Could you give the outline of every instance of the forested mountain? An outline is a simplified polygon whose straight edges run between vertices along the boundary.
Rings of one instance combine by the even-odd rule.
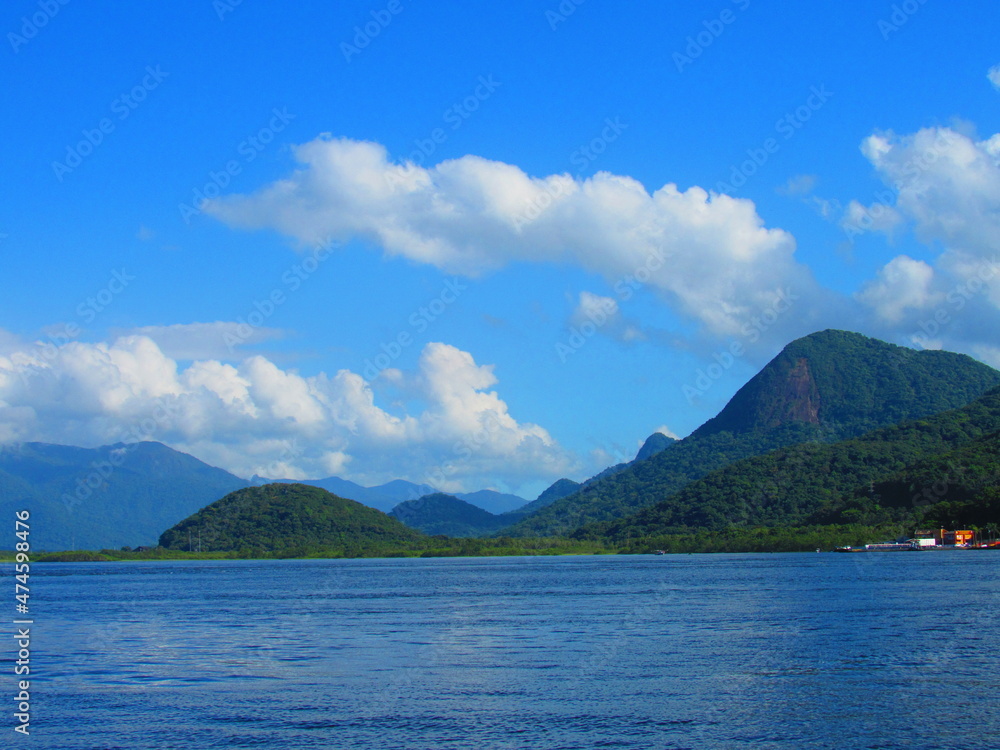
[[[929,527],[965,528],[970,527],[991,528],[996,532],[1000,526],[1000,430],[976,439],[953,450],[919,461],[903,470],[877,480],[869,487],[859,487],[853,497],[841,498],[816,513],[815,518],[821,522],[848,523],[871,519],[878,522],[888,514],[897,514],[900,510],[911,513],[919,525]]]
[[[432,493],[416,500],[399,503],[390,514],[412,528],[434,535],[441,534],[458,537],[469,537],[486,536],[515,523],[534,511],[544,507],[577,490],[581,485],[568,479],[560,479],[544,491],[534,501],[516,509],[499,514],[495,514],[473,505],[467,499],[468,495],[449,495],[442,493]]]
[[[640,461],[645,460],[661,452],[677,442],[676,438],[670,437],[662,433],[656,432],[648,437],[636,455],[635,461]]]
[[[29,509],[32,515],[31,539],[32,549],[45,550],[118,548],[122,546],[154,545],[161,531],[232,490],[248,485],[245,480],[154,441],[106,446],[91,449],[41,443],[24,443],[5,447],[0,454],[0,513],[12,518],[15,510]],[[14,538],[0,540],[0,547],[12,549]]]
[[[577,529],[573,537],[609,539],[619,541],[699,529],[717,530],[735,526],[797,526],[813,524],[856,523],[871,526],[886,522],[921,523],[935,511],[932,504],[942,501],[983,505],[995,500],[1000,465],[997,433],[1000,429],[1000,388],[962,408],[874,431],[863,436],[831,444],[806,443],[738,461],[693,482],[657,504],[627,517]]]
[[[423,538],[421,534],[379,511],[352,500],[341,498],[321,488],[302,484],[271,484],[237,490],[216,501],[164,532],[160,538],[160,545],[167,549],[234,552],[282,550],[288,553],[317,547],[350,549],[375,543],[401,544]]]
[[[561,478],[551,485],[545,490],[534,500],[518,510],[522,514],[529,514],[548,506],[560,499],[569,495],[577,491],[582,484],[566,478]]]
[[[399,504],[389,514],[409,527],[430,535],[445,535],[453,537],[472,537],[486,535],[510,523],[505,517],[492,514],[457,497],[441,493],[437,493]]]
[[[609,476],[585,484],[578,491],[530,515],[502,532],[506,535],[531,536],[567,534],[585,525],[621,518],[670,497],[695,480],[736,461],[800,443],[831,443],[905,420],[919,419],[966,404],[1000,383],[1000,372],[967,356],[948,352],[907,349],[850,332],[827,330],[792,342],[735,395],[721,413],[686,438],[645,460],[634,462]]]

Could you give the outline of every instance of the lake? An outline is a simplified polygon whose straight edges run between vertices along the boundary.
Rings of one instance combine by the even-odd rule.
[[[51,564],[32,566],[32,736],[15,735],[10,710],[5,711],[10,748],[283,748],[417,748],[571,750],[578,748],[944,748],[1000,747],[1000,626],[997,619],[1000,554],[988,550],[914,553],[705,555]],[[7,647],[4,690],[14,698],[13,648]]]

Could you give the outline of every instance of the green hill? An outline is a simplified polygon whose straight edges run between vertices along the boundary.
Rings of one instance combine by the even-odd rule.
[[[719,415],[685,438],[645,460],[638,461],[587,485],[501,531],[510,536],[565,535],[582,526],[622,518],[670,497],[690,483],[736,461],[800,443],[828,443],[855,437],[877,428],[924,417],[964,405],[1000,384],[1000,372],[967,356],[941,351],[915,351],[849,332],[828,330],[792,342],[735,395]]]
[[[1000,388],[964,407],[872,432],[861,437],[831,444],[811,443],[793,446],[765,455],[740,460],[691,483],[655,505],[630,516],[580,528],[573,537],[622,541],[701,529],[718,530],[732,527],[783,526],[840,523],[874,525],[896,522],[912,525],[928,517],[936,502],[961,499],[989,503],[1000,472],[996,431],[1000,430]],[[935,489],[945,477],[947,490]]]
[[[399,545],[422,539],[423,535],[381,512],[352,500],[341,498],[321,488],[302,484],[271,484],[234,491],[162,533],[159,544],[167,549],[233,552],[262,551],[304,552],[316,548],[339,548],[348,550],[375,545]]]
[[[488,534],[508,523],[504,517],[492,514],[485,510],[453,496],[441,493],[434,493],[415,500],[400,503],[389,514],[409,527],[430,535],[445,535],[453,537],[473,537]]]

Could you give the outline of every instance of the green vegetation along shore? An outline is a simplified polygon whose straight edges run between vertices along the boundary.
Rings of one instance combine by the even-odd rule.
[[[374,542],[343,545],[300,545],[274,550],[250,546],[228,551],[192,551],[159,547],[136,550],[64,551],[34,553],[32,562],[78,562],[267,559],[345,559],[349,558],[458,557],[649,554],[659,550],[670,553],[812,552],[818,549],[828,551],[839,546],[856,546],[898,537],[908,531],[896,525],[876,527],[856,525],[828,525],[787,528],[731,528],[719,530],[703,530],[631,539],[617,543],[556,537],[534,538],[454,538],[435,536],[407,542],[390,544]],[[1,552],[0,561],[14,561],[14,552]]]

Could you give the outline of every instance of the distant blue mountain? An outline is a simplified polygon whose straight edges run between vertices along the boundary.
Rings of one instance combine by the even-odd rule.
[[[403,480],[394,480],[381,485],[365,487],[354,482],[337,477],[309,480],[270,479],[254,475],[249,482],[254,485],[262,485],[270,483],[297,483],[320,487],[341,497],[354,500],[387,513],[399,504],[437,493],[437,489],[425,484],[417,484]],[[526,505],[528,501],[515,495],[501,493],[491,490],[481,490],[470,493],[457,493],[453,495],[492,514],[499,514],[511,511]]]
[[[23,443],[0,450],[0,516],[13,518],[15,510],[30,510],[30,539],[32,550],[102,549],[144,545],[155,546],[162,531],[232,491],[248,486],[247,481],[156,442],[108,445],[92,449],[41,443]],[[12,549],[14,536],[0,537],[0,548]]]

